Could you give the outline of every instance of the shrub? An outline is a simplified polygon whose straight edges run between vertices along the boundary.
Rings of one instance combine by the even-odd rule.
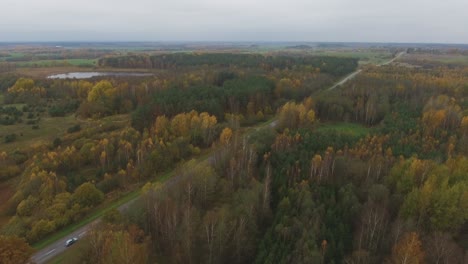
[[[48,111],[50,116],[55,117],[61,117],[65,116],[67,110],[62,107],[58,106],[52,106]]]
[[[13,142],[17,139],[17,135],[13,133],[13,134],[6,135],[4,139],[5,144],[6,143],[10,143]]]
[[[56,148],[62,144],[62,140],[59,138],[55,138],[53,142],[53,147]]]
[[[76,125],[75,125],[67,129],[68,134],[69,133],[73,133],[77,132],[81,130],[81,126],[78,124]]]

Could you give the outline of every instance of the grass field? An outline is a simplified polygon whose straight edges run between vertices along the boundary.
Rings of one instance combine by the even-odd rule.
[[[3,138],[0,139],[0,149],[9,152],[16,150],[25,149],[32,146],[39,145],[50,142],[55,138],[64,134],[68,128],[78,123],[82,123],[72,115],[64,117],[43,117],[38,124],[40,129],[32,129],[32,125],[28,125],[24,123],[7,126],[0,126],[0,136],[16,133],[17,137],[16,141],[9,143],[4,142]]]
[[[352,123],[348,123],[340,122],[338,123],[324,123],[319,126],[316,130],[321,132],[334,131],[332,130],[337,131],[361,137],[366,135],[372,132],[372,129],[358,124]]]
[[[72,127],[73,125],[80,124],[83,132],[86,128],[95,129],[99,129],[99,127],[106,126],[113,124],[119,124],[124,125],[129,122],[129,115],[115,115],[98,120],[86,119],[77,119],[73,114],[65,117],[42,117],[38,124],[40,129],[32,129],[32,125],[21,124],[17,124],[9,126],[0,126],[0,136],[4,136],[9,134],[16,133],[17,137],[16,141],[9,143],[4,143],[3,138],[0,138],[0,149],[7,152],[11,152],[18,149],[19,150],[51,142],[56,138],[65,135],[68,128]]]
[[[3,105],[4,103],[4,95],[0,93],[0,105]]]
[[[42,59],[40,58],[51,54],[46,53],[36,55],[35,60],[29,61],[12,61],[12,63],[15,63],[17,67],[44,67],[61,66],[65,66],[69,65],[71,66],[88,67],[92,67],[97,65],[97,59]],[[7,57],[0,57],[0,62],[9,60],[7,59],[12,59],[25,57],[26,54],[21,52],[9,52]]]

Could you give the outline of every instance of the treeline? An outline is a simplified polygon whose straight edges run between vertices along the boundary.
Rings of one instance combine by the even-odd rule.
[[[174,54],[152,55],[131,55],[116,57],[107,57],[99,59],[99,66],[105,67],[126,68],[166,69],[176,69],[186,67],[197,67],[201,66],[222,67],[259,68],[267,70],[291,68],[303,67],[307,67],[311,69],[318,68],[323,72],[337,76],[346,74],[357,67],[357,59],[347,58],[326,57],[312,56],[265,56],[257,54],[210,53],[204,53],[200,54],[194,53],[172,53]]]

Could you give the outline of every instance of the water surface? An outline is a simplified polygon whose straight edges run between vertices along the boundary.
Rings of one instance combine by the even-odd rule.
[[[69,73],[50,75],[46,77],[49,79],[85,79],[102,76],[113,76],[128,77],[126,76],[135,77],[140,77],[151,76],[154,74],[148,73],[124,72],[69,72]]]

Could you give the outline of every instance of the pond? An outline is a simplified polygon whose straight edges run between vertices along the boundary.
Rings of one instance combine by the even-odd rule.
[[[104,76],[128,77],[140,77],[151,76],[154,74],[148,73],[126,72],[70,72],[68,73],[51,75],[47,76],[47,79],[87,79],[95,77]]]

